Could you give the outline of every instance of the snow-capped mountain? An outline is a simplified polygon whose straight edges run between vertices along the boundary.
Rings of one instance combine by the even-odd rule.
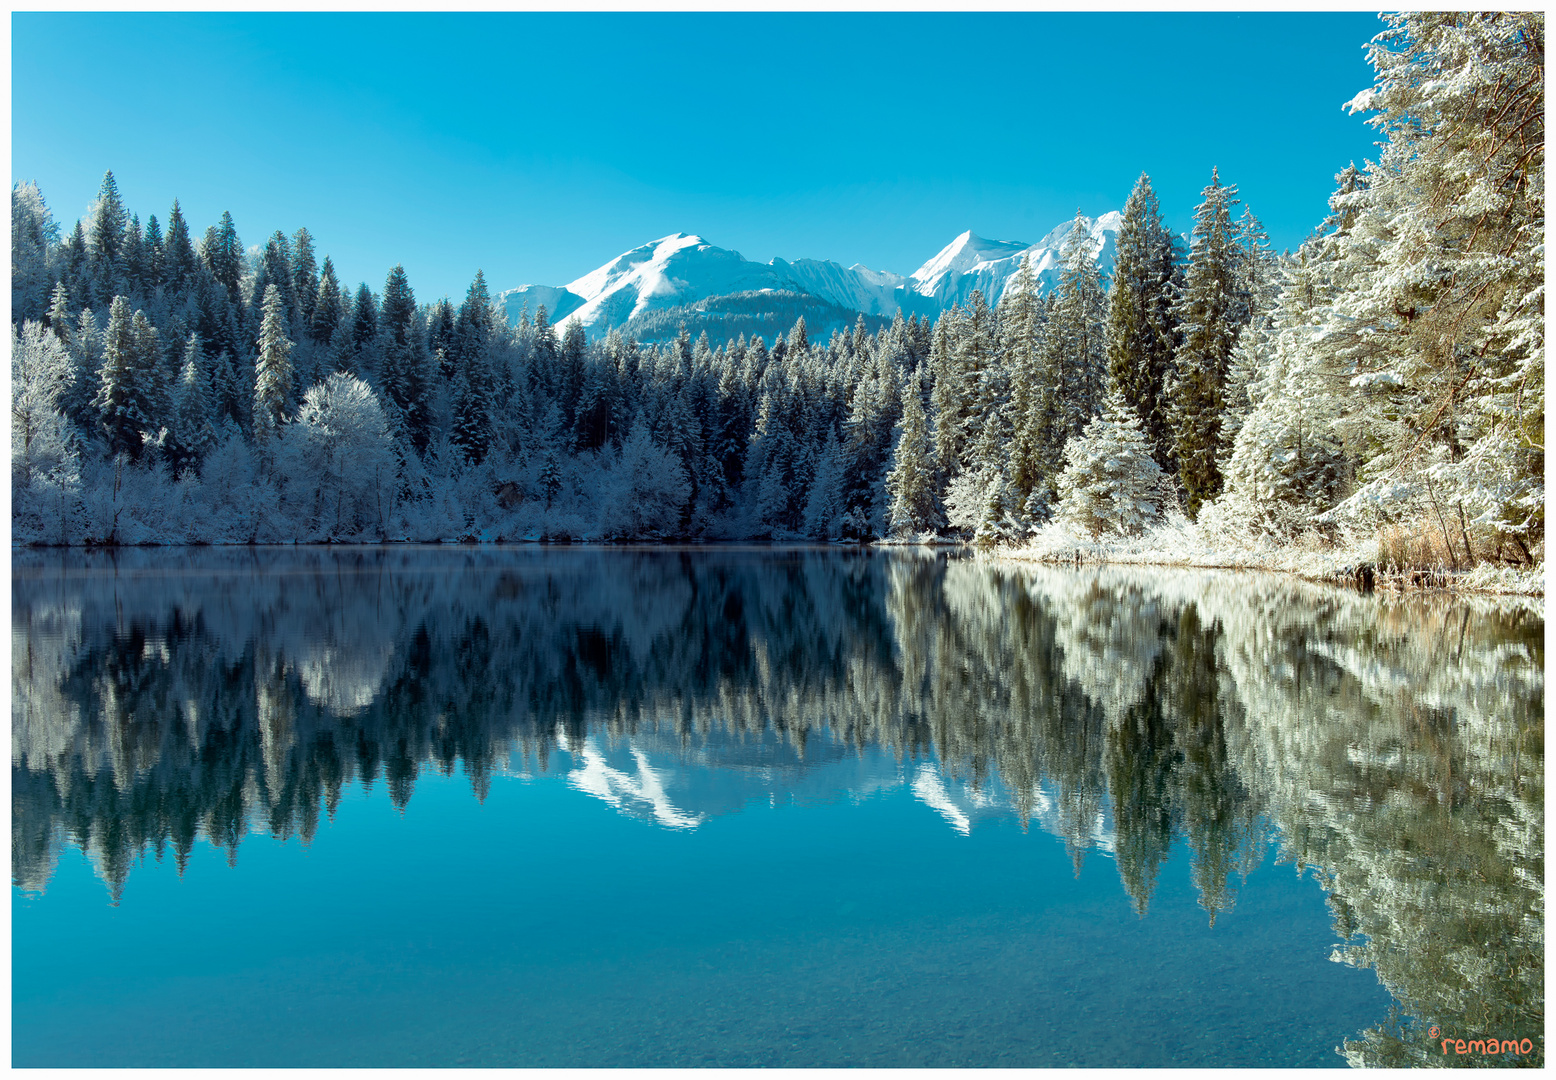
[[[692,234],[676,233],[635,248],[565,286],[526,285],[500,294],[511,321],[544,305],[554,326],[575,318],[594,336],[616,326],[675,331],[673,318],[650,318],[670,312],[691,322],[702,321],[720,298],[741,298],[746,308],[755,293],[789,294],[785,299],[822,305],[833,322],[848,323],[858,314],[888,318],[897,312],[934,316],[950,306],[967,302],[975,288],[996,305],[1023,257],[1030,258],[1041,292],[1058,284],[1061,254],[1075,222],[1066,220],[1036,244],[983,239],[968,231],[959,236],[909,276],[820,260],[754,262]],[[1121,214],[1112,212],[1087,222],[1093,252],[1104,275],[1111,269]],[[813,332],[826,333],[826,327],[812,326]]]

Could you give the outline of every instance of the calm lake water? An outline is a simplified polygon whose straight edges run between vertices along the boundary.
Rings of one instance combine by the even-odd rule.
[[[1543,605],[1537,601],[1362,596],[1257,574],[1022,567],[943,555],[794,548],[208,549],[13,554],[12,1059],[15,1066],[1298,1066],[1487,1064],[1468,1040],[1528,1040],[1495,1064],[1543,1065]]]

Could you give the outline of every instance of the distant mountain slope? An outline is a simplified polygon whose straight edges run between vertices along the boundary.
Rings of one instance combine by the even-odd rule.
[[[576,318],[593,338],[613,327],[626,328],[646,342],[674,337],[683,322],[694,337],[705,329],[716,343],[743,333],[770,336],[793,325],[789,312],[804,313],[814,335],[824,338],[834,326],[849,326],[862,313],[873,326],[898,312],[934,317],[954,304],[965,304],[976,288],[992,304],[997,303],[1023,256],[1030,257],[1042,291],[1057,285],[1062,250],[1074,223],[1066,220],[1036,244],[984,239],[966,231],[909,276],[815,259],[752,261],[692,234],[676,233],[634,248],[565,286],[525,285],[499,294],[512,321],[543,304],[553,325]],[[1104,274],[1110,271],[1121,214],[1111,212],[1087,223],[1094,253]]]

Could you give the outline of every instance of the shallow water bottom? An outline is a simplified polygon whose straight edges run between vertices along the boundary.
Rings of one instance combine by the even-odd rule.
[[[1329,961],[1335,934],[1319,884],[1265,858],[1213,924],[1198,903],[1186,844],[1174,846],[1144,917],[1135,914],[1110,856],[1093,850],[1077,870],[1062,840],[1008,818],[983,821],[961,836],[903,785],[830,801],[748,806],[684,832],[659,828],[571,790],[558,775],[498,778],[484,802],[473,800],[465,778],[424,771],[403,813],[382,792],[354,789],[310,844],[253,837],[235,867],[203,843],[180,878],[170,856],[137,869],[116,908],[84,856],[66,852],[45,898],[13,890],[13,1065],[24,1066],[1342,1066],[1339,1043],[1385,1017],[1389,998],[1373,974]]]

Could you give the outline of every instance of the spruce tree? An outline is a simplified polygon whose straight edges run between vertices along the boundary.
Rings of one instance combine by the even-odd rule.
[[[296,325],[299,334],[306,334],[312,339],[313,313],[317,301],[319,289],[318,267],[316,262],[312,237],[306,227],[300,227],[292,236],[292,295],[297,306]]]
[[[292,368],[290,356],[294,344],[287,336],[287,316],[280,290],[273,283],[267,286],[263,299],[263,314],[255,370],[253,418],[256,443],[267,443],[284,423],[291,404]]]
[[[316,293],[312,306],[309,324],[309,336],[316,345],[323,347],[330,344],[343,317],[341,290],[330,257],[326,255],[321,268]]]
[[[418,454],[424,456],[432,440],[434,420],[432,414],[428,360],[414,296],[403,267],[397,264],[386,278],[381,314],[382,384],[403,429]],[[370,294],[365,308],[370,312],[372,307]],[[364,304],[359,291],[358,305]]]
[[[1060,499],[1057,518],[1094,536],[1111,532],[1135,536],[1158,519],[1161,471],[1153,459],[1138,414],[1117,386],[1111,387],[1103,414],[1091,422],[1081,436],[1071,441],[1065,451],[1066,467],[1059,479]]]
[[[940,528],[944,523],[937,504],[933,454],[922,396],[923,370],[919,367],[910,376],[902,394],[902,415],[885,485],[888,498],[887,525],[888,536],[911,536]]]
[[[175,198],[170,214],[164,245],[163,280],[171,297],[183,297],[191,287],[191,280],[197,271],[198,261],[190,236],[189,230],[179,204]]]
[[[208,229],[204,241],[202,254],[206,265],[215,279],[225,290],[230,303],[236,304],[240,302],[240,291],[244,262],[244,252],[230,212],[224,211],[219,224]]]
[[[1196,518],[1201,505],[1221,492],[1222,477],[1219,465],[1228,451],[1223,438],[1223,413],[1227,403],[1227,384],[1234,350],[1248,310],[1239,300],[1242,280],[1243,253],[1231,209],[1237,204],[1235,185],[1223,186],[1215,169],[1210,184],[1203,191],[1204,200],[1197,209],[1190,257],[1181,298],[1174,308],[1182,337],[1174,361],[1179,374],[1172,404],[1176,452],[1189,515]]]
[[[202,344],[197,334],[192,334],[185,346],[183,367],[178,383],[174,427],[174,469],[179,472],[197,468],[216,444],[216,437],[211,421],[213,413],[210,390],[210,378]]]
[[[132,460],[138,460],[143,449],[142,433],[151,431],[149,389],[144,385],[132,315],[127,300],[121,295],[112,301],[102,343],[102,362],[98,375],[98,389],[92,403],[98,417],[98,427],[107,445],[109,456],[125,454]]]
[[[95,298],[97,303],[110,303],[115,294],[124,286],[121,252],[127,219],[113,174],[110,170],[104,174],[97,199],[89,212],[90,224],[88,231],[89,249],[89,269],[95,285]]]
[[[1124,206],[1109,294],[1107,338],[1110,377],[1140,417],[1155,460],[1165,470],[1176,470],[1166,386],[1172,372],[1177,330],[1173,312],[1180,277],[1174,237],[1162,221],[1159,205],[1148,176],[1142,173]]]

